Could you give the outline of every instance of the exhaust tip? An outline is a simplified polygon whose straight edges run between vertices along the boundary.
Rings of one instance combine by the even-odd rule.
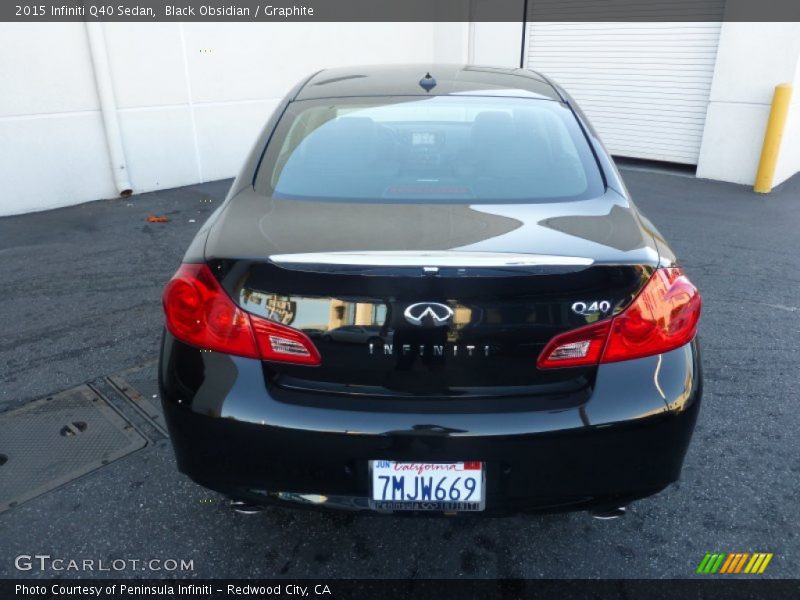
[[[257,514],[264,511],[264,507],[263,506],[239,500],[230,500],[228,505],[231,510],[239,514],[250,515]]]
[[[625,516],[627,507],[623,506],[624,507],[610,508],[612,509],[595,510],[591,511],[591,515],[594,519],[603,520],[611,520],[618,519]]]

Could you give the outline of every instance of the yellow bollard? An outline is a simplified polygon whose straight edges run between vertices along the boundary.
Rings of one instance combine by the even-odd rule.
[[[789,109],[792,92],[792,86],[788,84],[776,85],[766,130],[754,188],[756,193],[768,193],[772,190],[774,175],[779,155],[780,147]]]

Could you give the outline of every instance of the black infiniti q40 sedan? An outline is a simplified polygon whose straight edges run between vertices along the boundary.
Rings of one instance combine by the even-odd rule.
[[[580,510],[608,516],[678,480],[699,409],[702,385],[696,333],[702,300],[659,232],[636,210],[612,161],[584,114],[564,90],[544,76],[529,70],[429,64],[323,70],[302,81],[281,102],[263,130],[223,204],[200,230],[162,296],[166,320],[159,374],[163,406],[180,470],[202,485],[254,506],[276,503],[380,512],[431,511],[442,513]]]

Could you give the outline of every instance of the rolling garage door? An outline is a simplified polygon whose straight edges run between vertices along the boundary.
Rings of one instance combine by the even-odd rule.
[[[721,20],[722,2],[695,1],[696,5],[706,5],[710,22],[537,22],[536,9],[544,10],[550,0],[534,1],[527,32],[527,66],[555,79],[576,99],[599,133],[611,153],[620,156],[693,164],[697,164],[713,75],[721,24],[713,21],[716,9]]]

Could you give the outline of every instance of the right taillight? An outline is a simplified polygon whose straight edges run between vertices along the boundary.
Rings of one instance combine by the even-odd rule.
[[[680,268],[664,268],[656,270],[642,291],[628,308],[614,318],[601,362],[613,362],[662,353],[680,347],[695,338],[702,305],[701,297],[696,287],[689,281]]]
[[[658,354],[677,348],[689,342],[695,337],[702,306],[701,297],[696,287],[689,281],[679,267],[657,269],[636,298],[626,309],[611,319],[564,333],[552,339],[538,357],[537,366],[542,369],[592,365],[628,360]]]
[[[224,290],[206,265],[198,264],[184,264],[178,270],[165,288],[162,300],[167,328],[175,338],[199,348],[244,357],[314,366],[321,363],[320,356],[312,341],[302,332],[285,325],[252,315],[239,308]]]

